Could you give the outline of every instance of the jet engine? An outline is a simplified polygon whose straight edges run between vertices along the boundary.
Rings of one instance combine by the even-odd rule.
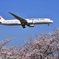
[[[34,24],[29,24],[31,25],[27,25],[30,27],[34,27]]]

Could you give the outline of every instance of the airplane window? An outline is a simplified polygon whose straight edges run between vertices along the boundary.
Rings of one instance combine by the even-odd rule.
[[[40,20],[45,20],[45,18],[40,18]]]

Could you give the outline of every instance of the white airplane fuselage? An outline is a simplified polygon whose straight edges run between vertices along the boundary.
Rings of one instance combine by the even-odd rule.
[[[49,24],[53,22],[53,21],[48,18],[34,18],[30,19],[24,19],[28,22],[26,23],[33,24],[35,25],[36,24]],[[16,19],[8,20],[2,20],[1,18],[0,23],[3,25],[22,25],[20,21]]]
[[[30,27],[34,27],[35,24],[46,24],[50,25],[49,24],[54,22],[50,19],[48,18],[35,18],[27,19],[21,18],[21,17],[16,15],[13,13],[9,12],[9,14],[13,15],[12,16],[16,18],[17,19],[8,20],[4,20],[0,15],[0,24],[5,25],[11,25],[9,26],[16,25],[20,25],[24,28],[26,28],[26,25]]]

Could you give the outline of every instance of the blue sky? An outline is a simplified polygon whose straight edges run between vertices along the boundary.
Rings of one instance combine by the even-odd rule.
[[[6,45],[12,46],[10,45],[14,46],[18,46],[23,45],[25,41],[27,41],[30,37],[34,38],[36,35],[40,35],[41,33],[45,33],[50,32],[54,30],[54,28],[58,28],[59,26],[59,0],[9,0],[11,1],[7,0],[1,0],[0,3],[0,14],[3,18],[8,19],[13,19],[15,18],[8,13],[8,12],[12,12],[17,15],[24,18],[33,18],[31,17],[36,18],[42,18],[46,17],[51,19],[55,22],[52,24],[49,25],[51,26],[43,25],[35,25],[35,27],[33,28],[26,27],[26,29],[24,29],[20,26],[4,26],[0,25],[0,41],[2,41],[2,40],[14,37],[16,39],[13,40],[9,43]]]

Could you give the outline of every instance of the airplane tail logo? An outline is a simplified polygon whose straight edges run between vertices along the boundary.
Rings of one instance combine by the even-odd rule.
[[[0,16],[0,20],[6,20],[1,16]]]

